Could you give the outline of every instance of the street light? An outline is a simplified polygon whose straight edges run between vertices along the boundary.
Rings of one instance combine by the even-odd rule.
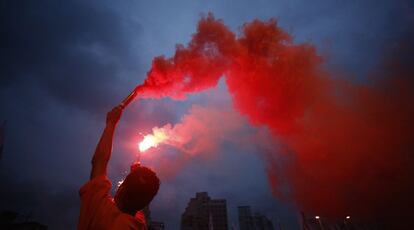
[[[346,230],[350,229],[349,228],[348,224],[349,226],[349,223],[348,223],[351,217],[349,215],[345,217],[344,223]]]
[[[316,215],[318,216],[315,216],[315,218],[319,225],[321,230],[324,230],[324,227],[321,221],[320,216]]]

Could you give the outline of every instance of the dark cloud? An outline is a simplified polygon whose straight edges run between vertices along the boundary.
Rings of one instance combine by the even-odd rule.
[[[123,29],[121,18],[103,2],[87,1],[43,1],[39,2],[27,1],[3,1],[1,7],[0,25],[1,31],[0,43],[2,52],[1,57],[2,68],[0,86],[3,88],[11,85],[29,81],[35,81],[45,90],[62,102],[87,110],[92,111],[99,109],[101,111],[108,101],[114,103],[122,97],[115,89],[123,86],[119,74],[119,69],[127,69],[133,66],[130,60],[129,43]]]
[[[140,80],[134,77],[139,69],[138,60],[130,48],[132,39],[136,38],[137,34],[125,34],[122,17],[102,1],[1,1],[0,6],[0,96],[0,120],[7,119],[6,142],[0,168],[0,175],[2,179],[0,210],[9,209],[15,210],[24,214],[31,213],[33,218],[55,229],[75,229],[79,210],[78,188],[86,181],[89,173],[91,156],[104,120],[105,111],[115,104],[132,88],[123,77],[121,73],[129,71],[134,82]],[[135,33],[140,29],[137,22],[130,26],[135,26]]]

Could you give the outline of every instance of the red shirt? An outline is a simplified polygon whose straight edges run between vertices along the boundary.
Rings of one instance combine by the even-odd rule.
[[[81,208],[78,226],[78,230],[104,230],[108,229],[115,230],[145,230],[146,229],[145,217],[142,211],[137,212],[136,216],[133,217],[120,211],[109,194],[112,185],[106,176],[99,176],[87,182],[79,191],[81,199]]]

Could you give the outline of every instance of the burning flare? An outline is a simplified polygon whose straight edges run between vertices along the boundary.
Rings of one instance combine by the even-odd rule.
[[[146,151],[147,150],[152,147],[157,147],[159,144],[164,142],[168,140],[169,138],[169,136],[167,132],[166,133],[166,129],[162,128],[155,127],[154,129],[153,127],[153,134],[149,134],[144,136],[144,138],[139,144],[139,151],[142,152]]]

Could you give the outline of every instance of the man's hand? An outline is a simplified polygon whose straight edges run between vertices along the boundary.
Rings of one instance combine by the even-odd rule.
[[[119,121],[123,111],[123,106],[121,105],[117,105],[119,106],[114,107],[111,111],[107,113],[107,117],[106,121],[107,125],[116,125]]]

